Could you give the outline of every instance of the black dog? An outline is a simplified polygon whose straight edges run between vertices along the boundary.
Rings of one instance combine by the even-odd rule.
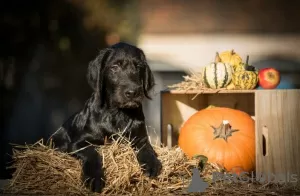
[[[124,43],[119,43],[102,50],[95,60],[91,61],[88,67],[87,79],[89,84],[94,90],[92,95],[85,104],[82,110],[69,118],[52,136],[52,140],[56,148],[64,152],[77,152],[73,154],[83,162],[83,180],[89,184],[93,192],[100,192],[105,185],[104,172],[102,166],[102,158],[90,143],[99,145],[103,145],[105,136],[109,137],[118,132],[126,129],[124,136],[129,139],[133,140],[132,147],[137,150],[137,159],[142,167],[146,175],[153,177],[157,176],[160,172],[162,167],[161,163],[157,158],[156,154],[149,142],[146,130],[142,105],[143,98],[146,97],[150,99],[149,92],[154,87],[154,80],[153,75],[147,63],[146,58],[142,50],[134,46]]]

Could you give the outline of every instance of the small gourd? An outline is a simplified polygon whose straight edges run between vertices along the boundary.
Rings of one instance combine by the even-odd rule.
[[[242,63],[242,59],[239,54],[238,54],[232,49],[231,51],[227,50],[229,51],[225,51],[221,53],[220,52],[220,56],[221,62],[225,63],[229,63],[233,68],[233,71],[237,71],[236,70],[240,65]]]
[[[204,83],[207,88],[217,89],[221,88],[225,88],[232,80],[232,76],[233,72],[232,66],[228,63],[225,63],[221,62],[221,60],[219,56],[219,53],[216,53],[215,62],[208,64],[210,65],[205,66],[202,72],[202,78]]]
[[[241,63],[239,67],[237,67],[236,71],[233,73],[232,82],[235,88],[236,89],[245,90],[249,90],[253,89],[257,86],[258,82],[258,72],[254,66],[248,64],[249,58],[249,56],[247,56],[246,63]]]

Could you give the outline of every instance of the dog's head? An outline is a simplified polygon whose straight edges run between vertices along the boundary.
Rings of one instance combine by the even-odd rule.
[[[102,107],[104,103],[122,108],[134,108],[140,106],[144,97],[151,99],[148,92],[154,87],[154,77],[148,65],[144,52],[140,49],[134,46],[122,42],[101,50],[98,56],[94,60],[90,62],[88,69],[87,77],[89,85],[93,88],[93,90],[99,94]]]

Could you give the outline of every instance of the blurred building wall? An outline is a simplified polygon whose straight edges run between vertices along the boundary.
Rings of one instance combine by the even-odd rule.
[[[201,33],[221,33],[250,34],[248,33],[271,34],[300,33],[299,16],[300,1],[269,0],[242,0],[228,0],[224,1],[216,0],[191,0],[187,1],[179,0],[140,0],[140,10],[142,30],[143,33],[156,34],[172,34]]]

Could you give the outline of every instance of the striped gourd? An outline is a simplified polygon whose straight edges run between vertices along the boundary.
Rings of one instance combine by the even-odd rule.
[[[230,83],[232,79],[233,69],[232,67],[229,63],[225,63],[221,62],[221,60],[218,53],[217,52],[215,62],[212,63],[204,67],[202,74],[204,84],[205,84],[207,88],[218,89],[220,88],[224,88]]]
[[[249,58],[249,56],[247,56],[247,59],[245,64],[243,63],[241,63],[241,68],[234,72],[232,79],[232,81],[235,87],[235,89],[248,90],[254,89],[257,85],[258,81],[258,72],[255,68],[255,67],[248,64]]]

